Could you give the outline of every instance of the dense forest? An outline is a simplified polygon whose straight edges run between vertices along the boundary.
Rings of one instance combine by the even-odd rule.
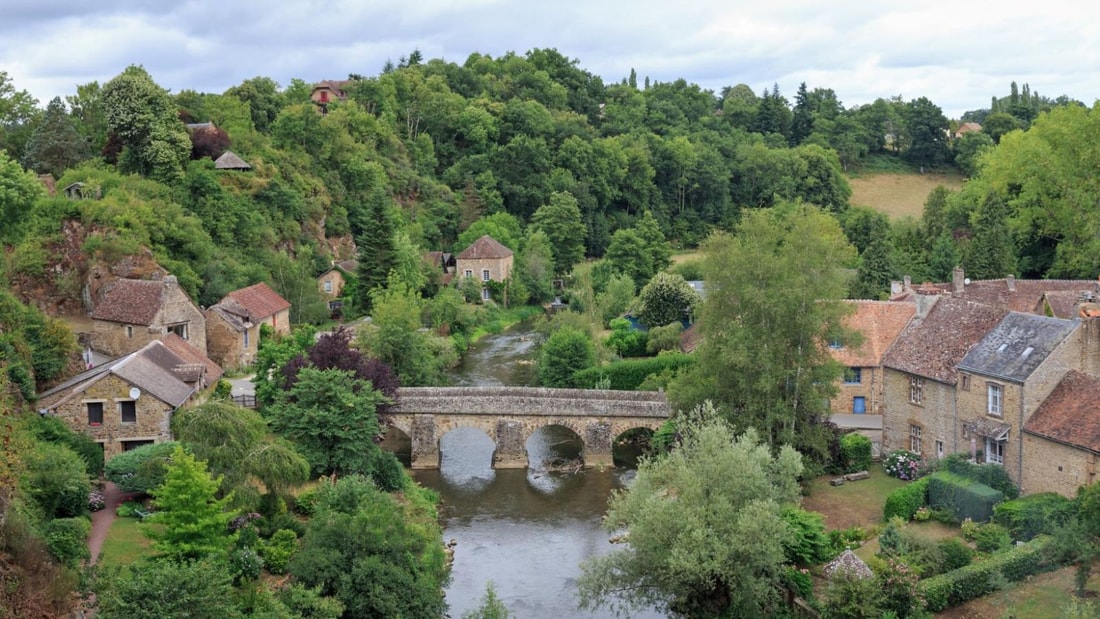
[[[108,82],[78,85],[76,94],[41,105],[0,71],[0,430],[7,458],[0,458],[0,579],[25,616],[71,609],[78,582],[90,482],[104,467],[88,440],[27,412],[38,391],[77,370],[77,340],[58,316],[84,314],[103,272],[143,276],[158,266],[173,274],[198,304],[210,306],[232,290],[265,280],[293,304],[293,323],[326,323],[331,317],[314,278],[337,260],[356,258],[359,266],[345,293],[345,318],[371,313],[374,326],[354,339],[342,330],[318,341],[309,327],[279,342],[266,337],[257,368],[263,417],[209,404],[202,417],[225,424],[172,429],[186,450],[171,455],[172,471],[156,470],[155,500],[166,508],[187,489],[202,489],[210,553],[161,536],[159,553],[182,560],[146,564],[148,581],[105,575],[104,615],[123,616],[166,582],[201,581],[186,604],[216,604],[232,594],[238,611],[290,616],[440,615],[445,572],[431,500],[374,446],[366,452],[317,447],[295,421],[334,398],[368,414],[362,425],[373,434],[396,385],[437,384],[470,338],[502,318],[497,306],[527,317],[560,294],[571,308],[546,322],[537,373],[543,385],[665,389],[682,411],[712,407],[768,445],[791,444],[812,473],[827,467],[837,439],[819,422],[829,386],[841,371],[805,345],[807,336],[834,335],[843,313],[822,300],[884,297],[893,278],[945,281],[957,264],[971,277],[1094,278],[1100,271],[1100,185],[1096,178],[1100,112],[1064,96],[1050,100],[1024,86],[952,121],[928,98],[888,97],[846,108],[831,88],[801,86],[790,100],[775,86],[758,94],[742,83],[712,93],[688,82],[653,83],[634,74],[610,85],[551,48],[493,58],[475,53],[461,64],[411,54],[373,77],[354,75],[333,85],[345,95],[320,105],[311,100],[312,82],[251,78],[223,93],[167,92],[140,66],[130,66]],[[891,219],[877,210],[851,204],[850,177],[885,170],[916,174],[955,167],[969,179],[961,189],[932,191],[921,218]],[[442,286],[442,272],[421,258],[429,251],[459,252],[485,233],[517,252],[513,280],[489,285],[494,303],[479,303],[481,285]],[[760,311],[736,315],[742,332],[724,348],[704,346],[693,359],[678,353],[683,307],[696,305],[703,334],[726,333],[729,307],[751,297]],[[298,588],[273,592],[258,586],[260,554],[294,576]],[[171,445],[114,464],[119,479],[168,454]],[[342,480],[295,500],[288,489],[307,478],[339,475]],[[404,599],[373,599],[363,592],[379,579],[404,584]],[[705,307],[684,280],[722,282]],[[241,473],[245,447],[281,455]],[[255,522],[223,536],[228,513],[259,515]],[[672,265],[673,251],[701,247],[706,260]],[[792,381],[772,381],[791,362],[815,368]],[[629,308],[653,329],[641,336],[619,317]],[[219,169],[213,161],[231,150],[249,169]],[[774,319],[793,306],[806,310],[779,330]],[[348,530],[377,532],[349,550]],[[648,355],[653,359],[623,361],[610,373],[604,361]],[[766,336],[776,344],[766,355],[757,344]],[[248,440],[234,446],[217,443],[226,436]],[[386,549],[386,535],[405,546]],[[263,495],[248,479],[263,479]]]

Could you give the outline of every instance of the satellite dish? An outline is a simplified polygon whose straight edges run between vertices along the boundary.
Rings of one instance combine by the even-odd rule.
[[[964,278],[964,283],[965,285],[969,285],[971,283],[971,279],[969,278]]]
[[[141,394],[141,389],[134,387],[130,389],[129,394],[130,398],[135,400],[139,398]]]

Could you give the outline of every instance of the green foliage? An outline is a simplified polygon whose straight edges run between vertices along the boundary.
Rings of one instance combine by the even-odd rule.
[[[918,475],[921,468],[921,460],[920,456],[909,451],[905,450],[895,450],[890,453],[883,462],[883,467],[885,472],[892,477],[904,480],[914,480]]]
[[[572,270],[573,266],[584,258],[584,253],[586,234],[584,223],[575,197],[567,192],[554,192],[549,197],[549,202],[538,208],[531,220],[531,229],[541,231],[548,237],[554,256],[555,274],[567,274]]]
[[[168,466],[177,443],[169,441],[140,447],[115,456],[105,465],[104,476],[114,483],[124,492],[149,493],[164,482]]]
[[[489,581],[486,586],[486,590],[481,600],[481,603],[478,608],[463,613],[462,619],[508,619],[512,616],[503,602],[497,595],[493,582]]]
[[[938,472],[928,477],[928,503],[935,509],[951,509],[960,520],[968,518],[976,522],[983,522],[992,518],[994,506],[1005,499],[1003,493],[984,484],[947,472]]]
[[[927,477],[912,482],[891,492],[887,497],[884,506],[884,520],[890,520],[897,517],[906,521],[911,520],[916,513],[918,509],[928,504],[927,492],[928,488],[928,478]]]
[[[87,473],[93,477],[99,477],[103,470],[104,464],[103,450],[102,446],[83,433],[73,431],[67,424],[56,417],[48,415],[33,417],[30,424],[31,433],[40,441],[64,445],[79,455],[84,462]]]
[[[564,327],[555,331],[540,347],[538,365],[538,375],[540,384],[545,387],[575,387],[574,374],[592,366],[595,361],[594,345],[588,335],[582,331],[571,327]]]
[[[88,511],[88,496],[91,488],[85,463],[79,455],[65,445],[50,443],[38,443],[36,447],[25,454],[23,474],[20,481],[20,485],[40,509],[45,518],[61,518],[86,515]]]
[[[628,275],[613,275],[606,284],[603,291],[598,293],[595,299],[595,304],[598,310],[601,321],[606,325],[616,318],[620,317],[629,309],[635,298],[635,282]]]
[[[360,340],[361,347],[372,356],[390,366],[400,379],[403,386],[423,386],[441,383],[446,369],[457,362],[457,356],[450,342],[436,335],[421,330],[424,302],[417,291],[402,281],[391,282],[389,288],[377,289],[373,297],[372,321],[370,327],[361,331]]]
[[[1072,520],[1074,515],[1074,506],[1072,501],[1057,493],[1049,492],[1029,495],[1021,498],[1004,501],[994,507],[993,521],[1005,527],[1014,539],[1027,541],[1041,534],[1053,534]]]
[[[45,190],[32,171],[26,171],[4,151],[0,148],[0,239],[10,242],[16,241],[19,237],[16,233],[31,211],[36,201],[45,196]]]
[[[996,523],[989,522],[977,526],[972,535],[972,540],[979,552],[994,553],[1009,547],[1012,541],[1006,528]]]
[[[289,609],[300,616],[315,619],[338,619],[343,615],[344,606],[337,598],[322,596],[320,586],[308,588],[299,583],[292,583],[278,591],[277,598]]]
[[[822,616],[826,619],[883,619],[883,593],[876,578],[862,578],[852,575],[845,575],[830,579],[822,603]]]
[[[872,443],[868,438],[857,432],[851,432],[841,437],[840,441],[842,465],[845,473],[851,473],[869,470],[872,456]]]
[[[232,597],[232,578],[225,563],[211,560],[181,562],[143,559],[126,571],[111,578],[97,591],[99,602],[97,616],[106,619],[234,619],[242,616],[236,607],[227,603]]]
[[[1002,553],[997,554],[979,562],[921,581],[919,588],[926,601],[927,611],[938,612],[984,595],[996,590],[996,582],[1000,579],[1009,582],[1015,582],[1058,567],[1049,558],[1049,550],[1052,544],[1051,539],[1042,537]]]
[[[651,354],[656,354],[669,351],[679,351],[681,342],[681,335],[684,330],[682,323],[674,322],[667,325],[650,328],[647,333],[646,346],[646,351]]]
[[[91,522],[85,517],[59,518],[48,521],[44,526],[44,537],[50,552],[59,563],[71,568],[77,567],[84,561],[90,558],[90,552],[88,548],[88,538],[91,528]]]
[[[637,314],[640,322],[648,327],[658,327],[681,321],[691,316],[695,307],[700,301],[699,295],[681,276],[661,271],[649,281],[641,290],[638,296],[638,309]]]
[[[609,530],[626,529],[630,547],[585,561],[578,585],[581,607],[587,609],[607,606],[622,614],[634,608],[653,605],[675,616],[764,616],[781,608],[778,589],[784,578],[785,551],[794,533],[782,517],[783,507],[797,505],[800,494],[797,479],[802,470],[801,457],[790,447],[782,447],[776,456],[752,429],[737,437],[730,426],[719,419],[711,405],[696,410],[684,424],[684,445],[661,457],[643,461],[630,491],[613,496],[604,525]]]
[[[1004,467],[993,463],[979,464],[971,462],[965,454],[956,453],[945,457],[942,461],[942,465],[948,472],[989,486],[1003,493],[1007,499],[1016,499],[1019,495],[1019,488],[1011,479]]]
[[[226,509],[231,498],[216,499],[221,480],[212,478],[206,470],[205,465],[177,444],[173,452],[162,484],[151,491],[157,511],[144,520],[159,526],[146,526],[144,533],[153,540],[153,547],[162,555],[176,562],[203,559],[209,557],[224,560],[232,540],[227,526],[235,515]]]
[[[30,169],[41,174],[49,174],[58,179],[64,170],[74,166],[90,156],[87,143],[74,126],[60,97],[55,97],[48,105],[44,114],[27,143],[23,158],[24,164]]]
[[[802,566],[810,566],[824,563],[833,559],[836,555],[825,531],[824,517],[820,513],[806,511],[800,508],[788,507],[782,511],[782,517],[794,535],[787,539],[784,549],[787,561]]]
[[[285,574],[290,559],[298,547],[298,536],[294,531],[286,529],[279,529],[271,538],[260,545],[259,550],[260,555],[263,559],[264,566],[270,573],[278,575]]]
[[[647,333],[634,329],[628,320],[621,318],[610,320],[611,333],[604,344],[621,357],[635,357],[644,356],[646,352]]]
[[[965,543],[954,537],[939,541],[939,545],[940,551],[943,556],[943,568],[942,572],[952,571],[969,565],[973,559],[974,552]]]
[[[178,180],[190,156],[191,148],[190,139],[167,92],[158,86],[141,66],[132,65],[104,85],[102,94],[108,130],[118,138],[124,148],[119,163],[124,171],[133,172],[167,182]]]
[[[670,371],[675,371],[691,366],[697,359],[691,355],[677,354],[665,354],[654,358],[632,359],[617,361],[608,365],[588,368],[576,372],[572,378],[572,384],[580,386],[590,386],[602,378],[608,379],[608,388],[614,390],[638,390],[647,378],[655,374]]]

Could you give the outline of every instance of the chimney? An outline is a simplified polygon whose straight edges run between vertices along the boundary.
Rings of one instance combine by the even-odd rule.
[[[952,278],[952,292],[957,295],[965,293],[965,277],[963,268],[958,266],[953,269]]]
[[[1006,281],[1007,287],[1010,292],[1016,292],[1016,281],[1014,275],[1006,275]]]
[[[892,280],[890,283],[890,291],[891,297],[902,293],[904,289],[902,287],[902,283],[896,280]]]
[[[177,286],[178,282],[176,276],[172,275],[167,275],[162,279],[166,287],[170,287]]]

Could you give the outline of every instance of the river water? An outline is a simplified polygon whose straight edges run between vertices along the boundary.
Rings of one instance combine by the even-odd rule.
[[[492,470],[493,442],[480,430],[458,429],[441,438],[441,469],[414,471],[416,480],[440,493],[444,538],[455,542],[452,580],[446,591],[451,617],[458,618],[465,612],[478,607],[490,581],[514,618],[526,619],[612,618],[610,611],[587,612],[577,609],[575,582],[580,575],[582,560],[614,550],[600,524],[612,490],[623,488],[633,475],[633,470],[619,468],[586,470],[575,474],[545,472],[538,464],[551,458],[574,459],[581,453],[580,439],[564,428],[548,427],[533,435],[527,445],[531,468],[524,470]],[[485,386],[533,384],[534,335],[523,327],[486,337],[471,349],[451,379],[457,385]],[[651,611],[630,614],[639,619],[656,619],[664,615]]]

